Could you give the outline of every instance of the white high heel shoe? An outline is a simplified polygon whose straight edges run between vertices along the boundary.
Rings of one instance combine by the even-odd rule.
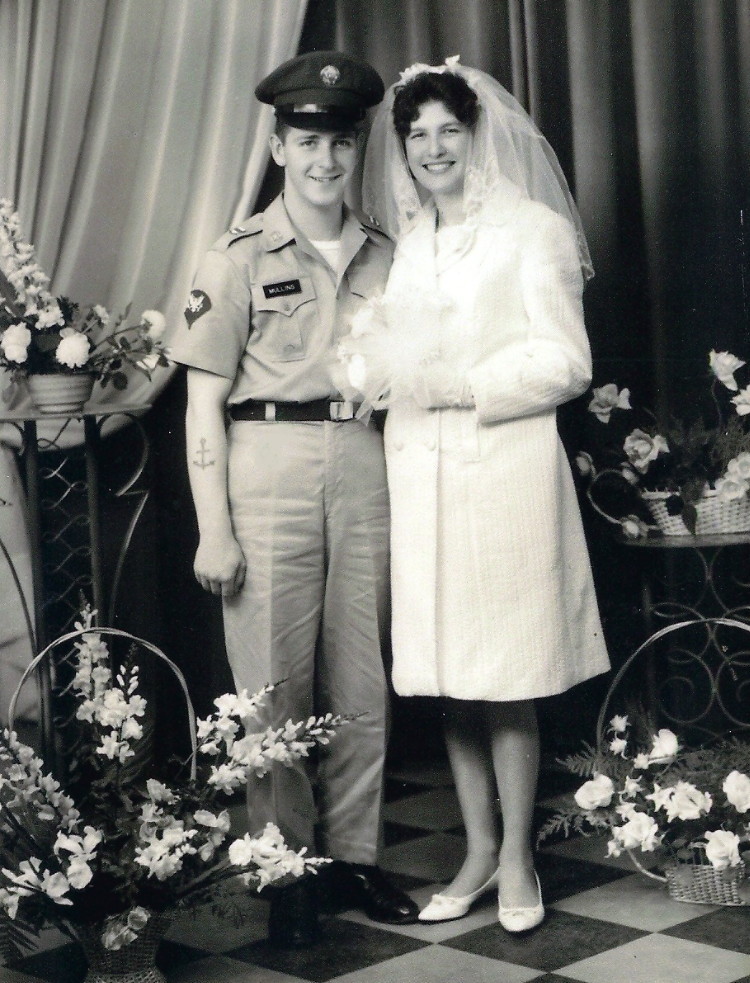
[[[538,903],[531,907],[504,907],[498,899],[498,920],[502,927],[510,933],[526,932],[538,926],[544,920],[545,910],[542,902],[541,887],[538,876],[534,871],[538,894]]]
[[[440,893],[433,895],[429,903],[418,915],[419,922],[441,922],[460,918],[466,915],[473,903],[483,895],[497,886],[499,882],[499,868],[490,877],[481,887],[471,894],[461,897],[454,897]]]

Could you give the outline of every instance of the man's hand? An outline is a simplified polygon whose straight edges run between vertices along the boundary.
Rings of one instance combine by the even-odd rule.
[[[201,540],[194,560],[194,571],[196,579],[203,589],[217,596],[229,597],[237,593],[244,583],[246,571],[246,561],[240,546],[233,537],[226,540]]]

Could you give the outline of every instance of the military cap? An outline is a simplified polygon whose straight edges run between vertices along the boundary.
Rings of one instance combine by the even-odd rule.
[[[355,124],[364,118],[365,110],[381,101],[384,94],[384,85],[378,73],[366,63],[337,51],[318,51],[301,55],[282,64],[258,84],[254,93],[260,101],[274,106],[278,118],[289,125],[305,129],[331,129]]]

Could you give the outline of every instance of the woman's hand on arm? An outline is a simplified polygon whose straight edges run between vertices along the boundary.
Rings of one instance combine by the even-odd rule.
[[[231,596],[239,590],[244,582],[246,570],[246,559],[234,535],[229,507],[227,469],[227,444],[225,418],[226,401],[232,386],[232,380],[199,369],[188,368],[188,401],[186,419],[186,446],[189,478],[199,526],[199,543],[194,562],[194,572],[197,580],[204,589],[216,595]]]

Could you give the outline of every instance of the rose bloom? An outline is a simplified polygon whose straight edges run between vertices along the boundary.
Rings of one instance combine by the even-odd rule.
[[[750,480],[750,453],[746,452],[742,452],[735,458],[730,461],[727,466],[727,473],[741,478],[746,480]]]
[[[738,475],[727,474],[726,476],[718,479],[715,483],[715,488],[720,499],[727,502],[742,499],[750,489],[750,483]]]
[[[154,340],[159,340],[163,337],[166,327],[166,320],[164,316],[161,312],[154,310],[144,310],[141,316],[141,320],[147,327],[147,332],[150,338]]]
[[[707,831],[705,837],[707,841],[706,856],[715,869],[722,869],[739,865],[741,861],[739,850],[740,839],[735,833],[725,830]]]
[[[669,448],[665,438],[659,435],[652,436],[639,429],[635,429],[625,440],[623,448],[630,462],[636,470],[643,474],[648,470],[649,464],[657,458],[660,453],[669,453]]]
[[[0,345],[6,358],[10,361],[18,363],[24,363],[27,359],[28,351],[28,347],[31,341],[31,333],[25,324],[19,322],[11,325],[4,331],[0,340]]]
[[[58,362],[71,368],[80,368],[86,365],[89,356],[90,346],[88,337],[81,332],[68,329],[70,333],[61,332],[62,337],[55,353],[55,357]]]
[[[732,391],[738,391],[738,386],[734,378],[733,373],[741,367],[745,365],[745,363],[729,352],[717,352],[712,350],[709,356],[710,367],[719,381]]]
[[[616,827],[613,831],[614,837],[624,850],[633,849],[637,847],[644,851],[653,851],[658,844],[658,827],[653,818],[644,813],[634,812],[629,820],[621,827]]]
[[[724,782],[722,788],[727,797],[728,801],[736,808],[738,812],[744,813],[750,810],[750,778],[737,770],[733,770],[727,777]]]
[[[574,799],[581,809],[589,810],[610,805],[614,792],[614,786],[612,780],[607,776],[600,774],[585,783],[575,792]]]
[[[736,408],[736,411],[739,416],[747,415],[750,411],[750,385],[739,392],[737,396],[731,398]]]
[[[679,781],[675,786],[669,799],[664,805],[669,822],[676,818],[683,820],[694,820],[709,812],[712,805],[712,797],[707,793],[703,793],[690,782]]]
[[[676,735],[671,731],[662,727],[654,737],[652,748],[649,754],[649,760],[651,763],[660,762],[665,762],[671,760],[677,753],[679,746]]]
[[[602,387],[593,389],[593,398],[587,408],[602,422],[608,423],[613,409],[631,409],[629,398],[630,394],[629,389],[625,388],[618,392],[617,386],[612,382]]]

